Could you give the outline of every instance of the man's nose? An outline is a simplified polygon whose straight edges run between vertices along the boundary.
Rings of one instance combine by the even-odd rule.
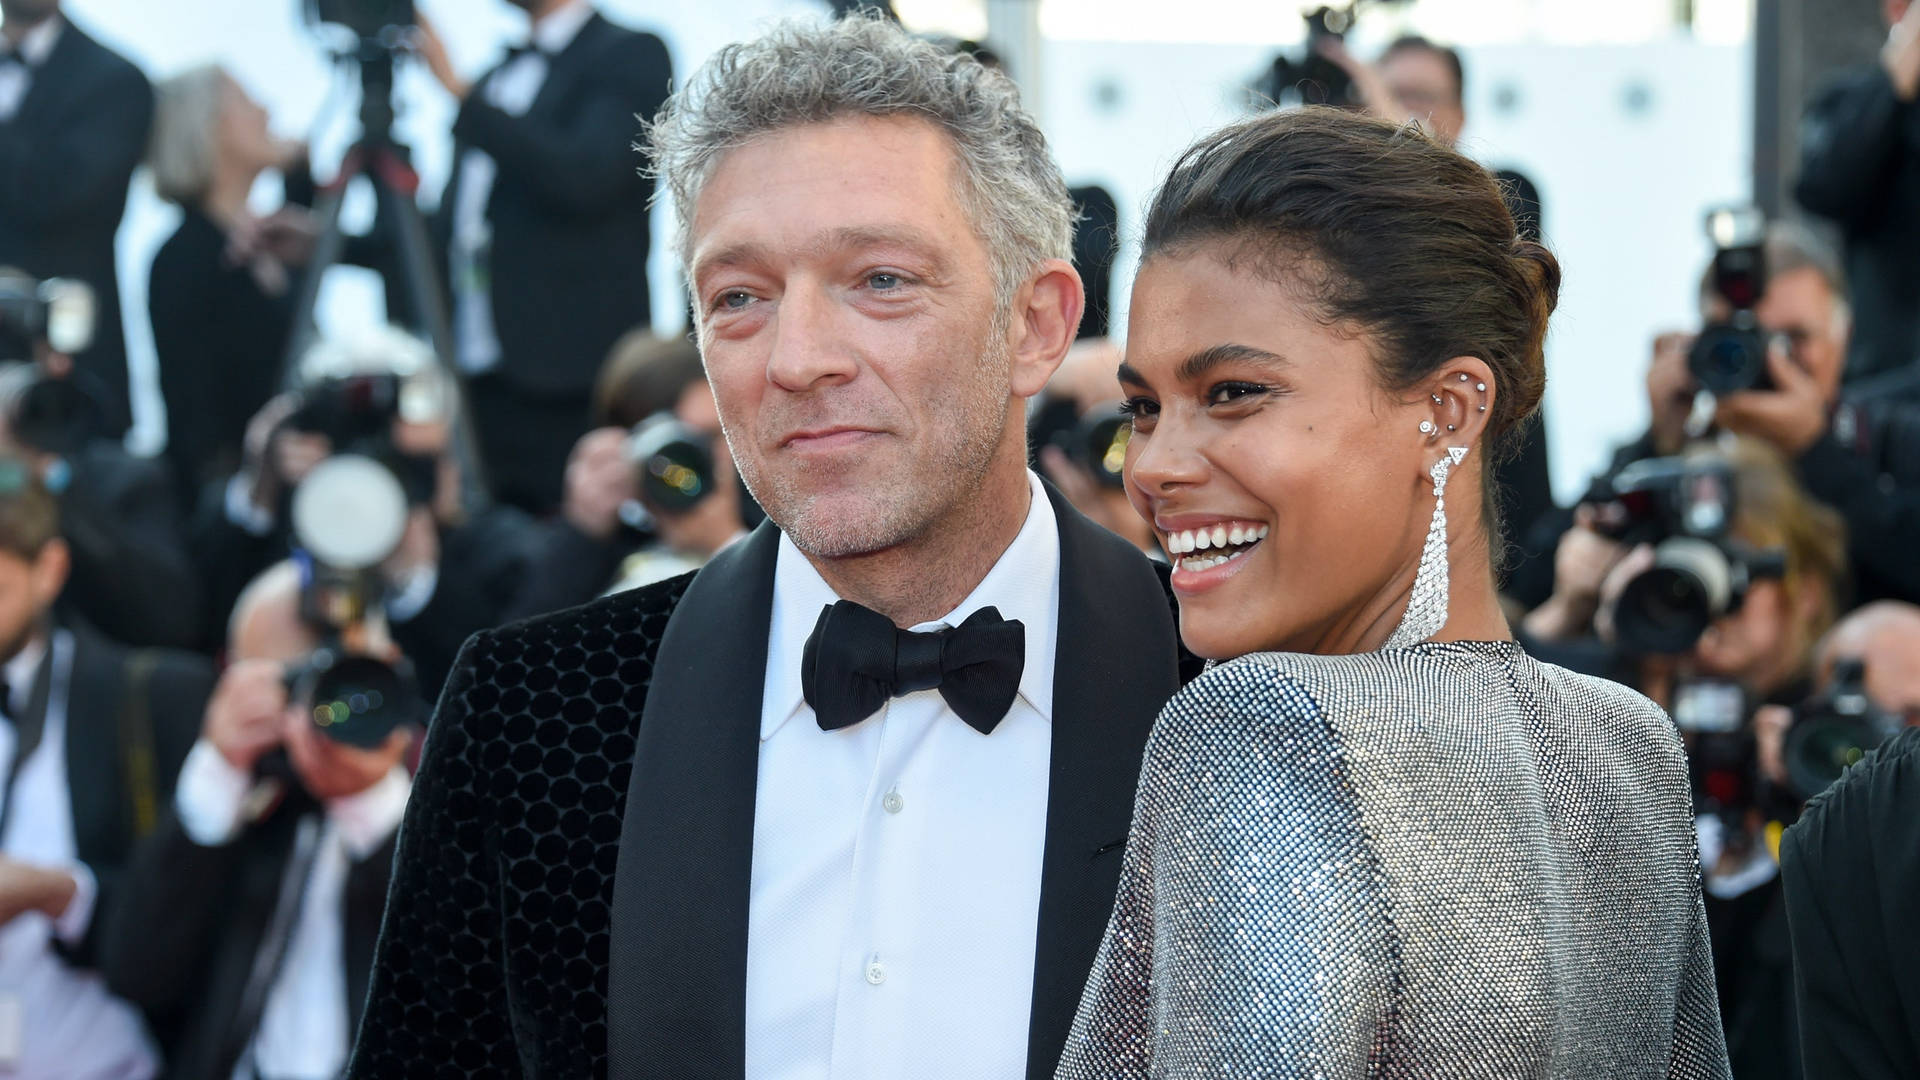
[[[857,373],[857,364],[844,338],[844,307],[833,302],[823,289],[803,286],[789,289],[780,299],[776,314],[773,345],[767,361],[767,377],[772,384],[793,392],[805,392],[828,382],[849,380]]]

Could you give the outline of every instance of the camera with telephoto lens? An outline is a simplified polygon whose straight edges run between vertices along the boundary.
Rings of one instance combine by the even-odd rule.
[[[289,697],[309,712],[318,731],[335,741],[366,748],[379,746],[396,727],[424,720],[425,705],[409,662],[390,663],[359,648],[369,626],[381,621],[385,587],[377,568],[401,546],[411,508],[398,479],[381,463],[354,453],[329,457],[314,468],[293,493],[290,518],[302,580],[301,613],[304,620],[321,632],[325,643],[303,663],[288,671]]]
[[[1790,788],[1803,801],[1825,789],[1874,748],[1896,735],[1904,724],[1901,717],[1875,706],[1865,691],[1865,664],[1859,657],[1836,660],[1828,689],[1795,707],[1783,745],[1783,761]]]
[[[1055,446],[1088,472],[1100,486],[1115,489],[1123,487],[1125,456],[1131,433],[1131,422],[1117,405],[1102,406],[1081,416],[1075,401],[1055,398],[1037,408],[1029,422],[1029,444],[1036,454],[1041,446]]]
[[[414,0],[307,0],[307,17],[310,22],[328,23],[345,27],[364,39],[378,38],[388,29],[412,26],[416,21]]]
[[[1701,386],[1719,396],[1743,391],[1773,388],[1766,361],[1771,337],[1760,326],[1755,310],[1766,288],[1765,217],[1757,208],[1729,208],[1712,211],[1707,218],[1707,232],[1715,247],[1710,277],[1712,290],[1734,309],[1728,319],[1703,327],[1688,355],[1688,370]]]
[[[71,356],[85,350],[92,343],[96,319],[96,297],[91,287],[81,281],[57,278],[38,280],[19,271],[0,270],[0,361],[35,361],[38,345],[43,344],[55,352]]]
[[[1626,651],[1644,654],[1686,653],[1714,621],[1739,608],[1752,582],[1785,573],[1784,552],[1753,550],[1729,538],[1735,515],[1735,472],[1731,465],[1718,461],[1671,457],[1637,461],[1595,482],[1585,501],[1594,510],[1595,530],[1628,546],[1654,545],[1654,565],[1628,582],[1615,602],[1614,621],[1617,640]]]
[[[716,484],[715,461],[711,437],[679,421],[671,412],[660,412],[635,425],[625,443],[626,458],[634,467],[642,500],[650,512],[674,514],[688,511],[714,492]]]

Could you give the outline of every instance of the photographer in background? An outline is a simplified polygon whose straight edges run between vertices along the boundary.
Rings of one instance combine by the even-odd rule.
[[[1790,922],[1803,1059],[1808,1080],[1892,1080],[1920,1075],[1920,926],[1915,923],[1915,897],[1920,895],[1920,704],[1920,607],[1883,601],[1857,611],[1838,625],[1821,650],[1821,667],[1828,677],[1850,661],[1864,676],[1859,694],[1889,738],[1808,805],[1799,822],[1786,831],[1781,850],[1786,910]]]
[[[169,1075],[187,1080],[228,1080],[236,1075],[273,1080],[323,1080],[341,1075],[364,999],[397,833],[412,783],[402,761],[418,730],[411,721],[347,736],[320,723],[321,712],[331,720],[347,701],[359,722],[370,687],[301,695],[297,671],[313,665],[332,628],[315,624],[300,567],[282,562],[249,585],[234,609],[224,671],[158,828],[141,846],[128,876],[129,900],[115,911],[105,942],[103,965],[113,988],[146,1010],[169,1055]],[[401,660],[375,619],[357,646],[390,662]],[[424,706],[415,703],[401,716],[424,717]]]
[[[292,200],[311,202],[312,188],[301,144],[272,138],[266,112],[222,66],[202,65],[159,83],[149,160],[158,194],[181,208],[181,223],[156,253],[149,275],[148,305],[168,423],[166,451],[181,496],[191,501],[211,481],[238,469],[246,423],[280,387],[299,271],[311,253],[311,216]],[[258,218],[248,204],[257,177],[269,168],[282,170],[290,205]]]
[[[1840,224],[1845,240],[1847,274],[1853,285],[1857,322],[1847,364],[1847,382],[1854,383],[1910,368],[1920,361],[1920,290],[1920,221],[1920,5],[1907,0],[1880,0],[1890,30],[1877,64],[1845,72],[1814,97],[1801,121],[1800,171],[1795,196],[1805,209]]]
[[[631,588],[696,569],[748,529],[748,515],[759,516],[737,479],[696,345],[685,337],[660,338],[643,327],[629,332],[616,344],[595,387],[595,412],[602,425],[579,440],[567,468],[562,514],[547,524],[510,617],[529,616],[572,606],[610,591]]]
[[[97,380],[75,367],[71,356],[92,333],[91,297],[84,285],[58,279],[39,281],[15,270],[0,268],[0,448],[27,459],[61,504],[61,531],[71,553],[72,569],[61,606],[114,639],[135,646],[192,647],[198,643],[202,589],[186,544],[186,532],[165,467],[128,453],[117,439],[105,435]]]
[[[596,373],[618,336],[649,313],[648,261],[653,180],[639,169],[632,143],[672,90],[669,52],[658,37],[617,26],[583,0],[510,0],[529,17],[529,41],[472,83],[455,72],[437,35],[423,20],[418,49],[430,72],[457,102],[453,171],[434,221],[435,236],[445,247],[456,365],[464,379],[489,483],[498,499],[542,515],[563,499],[562,478],[571,448],[590,425],[589,397]]]
[[[101,933],[113,907],[136,900],[123,872],[140,837],[152,829],[168,797],[214,680],[206,660],[183,652],[126,650],[80,625],[63,624],[52,610],[67,581],[68,549],[59,536],[58,508],[27,462],[0,455],[0,1008],[8,1012],[9,1037],[0,1046],[0,1075],[59,1080],[117,1077],[139,1080],[156,1075],[158,1060],[138,1012],[110,994],[99,973]]]
[[[1583,526],[1568,537],[1588,546],[1594,564],[1610,564],[1593,599],[1600,638],[1627,661],[1627,680],[1667,709],[1683,733],[1693,774],[1706,909],[1724,1025],[1735,1076],[1798,1077],[1784,914],[1779,893],[1776,847],[1779,830],[1794,820],[1806,795],[1779,783],[1761,768],[1764,748],[1754,717],[1760,705],[1799,705],[1810,691],[1815,644],[1833,623],[1845,584],[1845,529],[1835,513],[1808,497],[1775,451],[1759,442],[1699,443],[1681,458],[1649,459],[1618,471],[1612,479],[1618,501],[1582,507]],[[1623,508],[1632,520],[1624,529],[1616,527]]]
[[[208,489],[195,524],[194,548],[217,610],[227,610],[247,581],[294,551],[297,539],[291,510],[298,487],[323,463],[349,453],[370,458],[402,488],[406,501],[403,540],[377,567],[394,639],[418,668],[422,690],[432,699],[466,636],[499,622],[521,585],[537,529],[522,512],[497,504],[469,505],[453,437],[458,420],[458,395],[426,344],[395,328],[382,328],[355,338],[317,342],[300,361],[300,390],[273,398],[249,424],[244,465],[228,482]],[[349,521],[364,512],[361,496],[378,502],[381,493],[370,488],[357,494],[349,490],[337,512]]]
[[[118,439],[130,424],[128,380],[115,261],[115,239],[125,208],[131,176],[145,151],[153,107],[153,91],[139,69],[74,26],[60,10],[60,0],[0,0],[0,213],[0,264],[18,265],[35,276],[71,278],[86,282],[98,299],[98,329],[89,347],[73,355],[79,369],[98,381],[104,435]]]

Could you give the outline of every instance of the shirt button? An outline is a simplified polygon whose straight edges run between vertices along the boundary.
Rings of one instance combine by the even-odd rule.
[[[865,970],[866,981],[873,986],[878,986],[884,983],[886,979],[886,970],[876,957],[870,961]]]
[[[904,808],[904,800],[897,790],[890,790],[883,796],[882,805],[885,812],[889,814],[897,814]]]

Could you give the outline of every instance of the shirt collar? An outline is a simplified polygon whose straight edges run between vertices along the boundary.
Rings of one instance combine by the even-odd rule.
[[[48,638],[45,633],[34,633],[17,653],[5,663],[3,670],[10,700],[0,703],[0,709],[11,717],[29,701],[38,671],[47,650]]]
[[[922,631],[957,625],[979,609],[994,606],[1004,618],[1024,623],[1025,658],[1018,693],[1044,719],[1050,720],[1057,636],[1060,550],[1056,516],[1039,478],[1029,471],[1030,506],[1018,535],[968,597],[943,618],[911,628]],[[766,680],[763,695],[761,740],[768,740],[797,713],[806,710],[801,682],[801,658],[822,609],[841,599],[791,540],[782,532],[777,555]]]
[[[43,64],[56,46],[63,26],[63,20],[56,14],[45,19],[28,32],[14,49],[15,55],[32,68]]]
[[[594,13],[594,8],[585,0],[574,0],[547,14],[533,25],[531,36],[531,44],[545,55],[550,57],[563,51],[574,39],[581,29]]]

